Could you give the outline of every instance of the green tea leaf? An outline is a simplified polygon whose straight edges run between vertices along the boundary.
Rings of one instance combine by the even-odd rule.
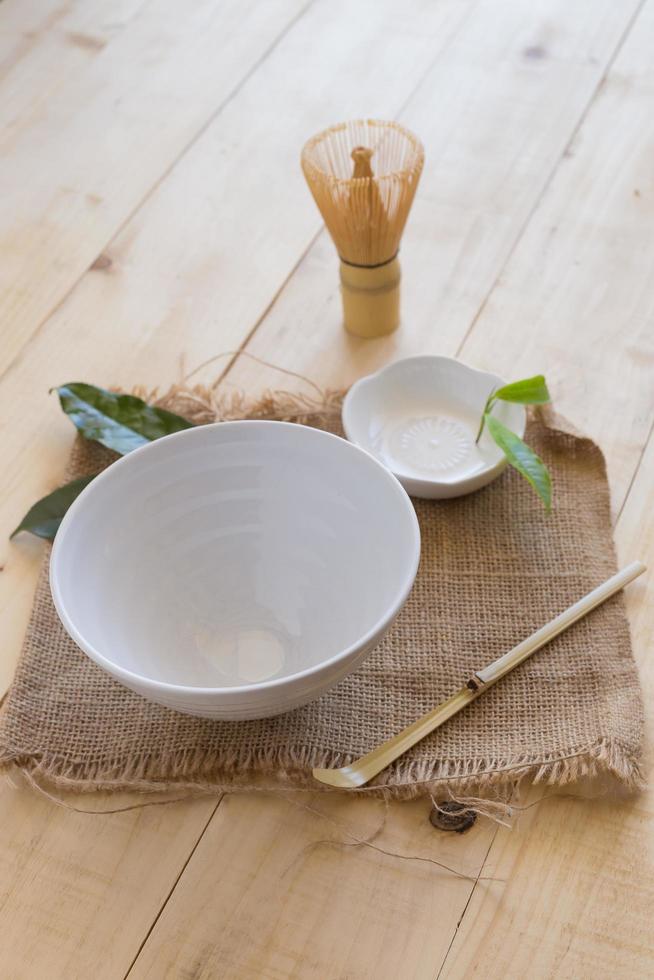
[[[527,444],[492,415],[487,412],[486,423],[490,435],[505,454],[508,461],[532,486],[543,502],[547,511],[551,510],[551,478],[546,466]]]
[[[45,539],[53,540],[64,515],[69,507],[85,487],[94,479],[94,475],[77,479],[57,489],[34,504],[10,536],[13,539],[19,532],[26,531]]]
[[[192,427],[192,422],[165,410],[147,405],[143,400],[132,395],[118,394],[84,383],[70,383],[57,388],[62,408],[85,438],[96,441],[122,455],[163,436]]]
[[[517,381],[506,385],[496,390],[493,394],[492,399],[525,404],[542,404],[551,401],[544,375],[538,375],[533,377]]]

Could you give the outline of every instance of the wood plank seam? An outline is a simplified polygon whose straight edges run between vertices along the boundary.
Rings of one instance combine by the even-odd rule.
[[[131,972],[134,964],[138,958],[140,951],[158,922],[159,918],[166,907],[168,901],[174,890],[179,879],[183,874],[188,863],[192,858],[195,851],[199,845],[205,832],[216,813],[219,805],[222,801],[222,797],[213,809],[211,815],[202,828],[202,830],[194,842],[193,846],[185,860],[184,864],[179,867],[176,879],[167,896],[159,905],[149,909],[149,914],[153,916],[146,933],[142,936],[142,941],[135,953],[134,957],[131,961],[125,977]],[[410,99],[414,90],[422,83],[423,79],[434,63],[435,58],[430,58],[429,65],[421,75],[420,79],[414,89],[413,87],[408,97]],[[288,24],[286,30],[290,29],[292,23],[296,22],[301,14],[306,12],[311,4],[307,4],[301,13],[294,20]],[[156,184],[148,193],[138,207],[155,191]],[[188,143],[184,153],[179,155],[178,160],[182,157],[193,143]],[[238,88],[232,92],[231,99],[235,96],[238,90]],[[283,34],[280,34],[276,43],[280,40]],[[201,134],[197,133],[195,139],[198,139]],[[222,103],[223,107],[229,99]],[[245,78],[240,82],[244,85]],[[313,235],[311,241],[317,236]],[[253,71],[257,68],[254,66],[252,70]],[[321,234],[319,230],[316,234]],[[163,176],[161,180],[166,179]],[[271,49],[275,46],[272,44]],[[218,110],[214,115],[217,115]]]
[[[643,5],[642,0],[629,20],[605,66],[603,72],[578,118],[557,160],[547,175],[524,222],[518,230],[513,243],[494,281],[480,305],[457,349],[457,355],[472,331],[512,256],[559,167],[566,150],[575,139],[609,72],[626,39],[629,35],[637,19]],[[246,350],[296,270],[315,242],[325,232],[323,227],[308,244],[284,282],[276,292],[267,307],[239,347],[239,351]],[[440,967],[436,975],[436,980],[441,977],[447,963],[448,956],[459,928],[464,919],[478,883],[478,879],[473,885]],[[220,382],[224,380],[232,370],[237,362],[239,354],[235,354],[219,377]],[[482,875],[498,831],[493,834],[478,874],[477,879]],[[401,112],[419,88],[419,82],[396,116],[401,119]]]
[[[624,30],[611,56],[593,93],[581,115],[561,155],[545,181],[543,187],[520,230],[492,286],[487,293],[457,349],[458,356],[472,332],[518,246],[532,218],[558,171],[566,151],[574,142],[592,106],[605,83],[618,55],[635,27],[645,4],[645,0],[641,0]],[[618,525],[654,431],[654,422],[642,449],[627,489],[614,521],[614,529]],[[447,966],[447,962],[460,927],[463,922],[479,882],[473,884],[470,895],[435,980],[439,980]],[[498,833],[498,829],[493,836],[479,873],[480,877],[484,870]]]
[[[574,142],[607,78],[625,42],[631,33],[647,0],[641,0],[630,18],[611,55],[607,61],[604,69],[566,144],[556,162],[544,180],[542,187],[518,232],[491,286],[479,306],[457,348],[455,356],[459,357],[468,339],[473,332],[486,307],[523,237],[559,169],[566,153]]]
[[[223,111],[233,100],[289,32],[314,4],[315,0],[308,0],[301,10],[288,21],[284,27],[228,94],[211,113],[189,141],[153,183],[145,194],[123,219],[117,228],[114,228],[99,252],[100,256],[113,240],[118,237],[161,186],[187,154],[195,145]],[[65,303],[89,270],[85,268],[69,286],[38,324],[23,347],[5,367],[0,376],[0,383],[21,358],[27,345],[36,339],[50,319]]]
[[[317,232],[313,235],[298,257],[296,261],[272,296],[265,308],[225,366],[221,373],[219,373],[214,384],[217,386],[225,380],[227,375],[235,366],[240,356],[254,338],[257,331],[274,307],[282,293],[293,278],[302,262],[320,237],[324,232],[324,226],[321,226]]]
[[[490,852],[492,848],[499,830],[497,826],[491,837],[485,854],[475,880],[472,885],[469,895],[455,928],[440,966],[433,980],[440,980],[446,961],[469,906],[480,879]]]
[[[294,265],[275,292],[267,306],[239,346],[238,351],[230,360],[218,378],[218,382],[222,382],[236,363],[241,352],[245,350],[260,326],[264,321],[300,265],[319,237],[326,232],[323,224],[312,237],[299,255]],[[137,951],[124,978],[126,980],[133,968],[150,936],[173,894],[186,868],[216,813],[225,796],[221,796],[196,841],[192,850],[180,870],[173,885],[153,920]],[[401,105],[394,118],[399,118],[404,110],[421,87],[441,55],[440,51],[428,65],[419,80]],[[287,29],[305,13],[313,0],[309,2],[287,27]],[[141,204],[153,193],[157,185],[156,183]],[[479,870],[477,878],[483,873],[483,863]],[[469,901],[477,882],[475,882],[470,893]],[[493,835],[489,844],[489,851],[495,836]],[[237,87],[229,98],[238,91]],[[277,44],[276,40],[270,50]],[[134,211],[140,209],[140,204]],[[254,65],[252,71],[258,66]],[[246,81],[247,75],[242,81]],[[166,174],[161,179],[165,179]]]
[[[147,913],[151,916],[154,915],[156,907],[156,903],[152,903]],[[127,959],[123,965],[122,969],[120,970],[121,976],[126,968],[129,959]],[[464,910],[468,908],[470,900],[472,896],[472,892],[468,897],[468,901],[465,903]],[[463,915],[464,914],[460,913],[459,924],[463,921]],[[429,974],[431,974],[431,970],[435,968],[435,964],[433,962],[430,969]],[[441,958],[443,957],[443,953],[441,953],[438,962],[441,962]],[[456,935],[456,931],[450,930],[454,936]],[[137,943],[132,943],[132,951]],[[130,965],[129,972],[132,972],[132,968]],[[461,905],[460,904],[457,911],[461,909]],[[207,821],[206,828],[209,824],[209,821]],[[199,839],[196,843],[196,847],[199,842]],[[569,129],[570,125],[565,128]],[[162,904],[162,912],[164,906]],[[138,973],[138,969],[134,972]],[[469,921],[470,916],[469,918],[465,921]],[[154,922],[152,927],[154,929]],[[218,811],[214,811],[214,814]],[[172,889],[170,893],[172,895]],[[458,923],[456,928],[458,929]],[[131,956],[131,950],[129,955]],[[136,960],[132,961],[136,963]],[[137,957],[139,955],[137,952]],[[444,959],[442,961],[444,964]],[[535,189],[538,191],[538,188]],[[481,874],[481,868],[480,871]],[[442,968],[442,962],[441,965]]]
[[[473,330],[512,257],[559,168],[566,152],[576,138],[619,53],[637,20],[645,1],[641,1],[628,21],[604,67],[603,71],[579,116],[559,156],[545,178],[524,221],[517,231],[515,238],[491,286],[479,306],[459,344],[456,352],[458,356]],[[267,306],[243,340],[238,349],[217,378],[216,384],[224,382],[237,363],[241,352],[246,351],[287,285],[293,278],[298,268],[316,242],[326,231],[323,224],[303,250],[289,273],[275,292]],[[440,980],[446,967],[448,957],[485,867],[499,830],[499,827],[493,833],[461,915],[434,980]],[[130,973],[149,937],[170,899],[189,861],[184,866],[139,949],[126,976]],[[438,55],[425,71],[423,76],[405,100],[394,118],[401,119],[402,113],[414,97],[438,60]],[[202,837],[219,808],[216,807],[202,833]],[[632,479],[632,484],[638,470],[636,466]],[[625,495],[620,512],[626,501]]]
[[[632,489],[641,470],[644,458],[651,444],[654,443],[654,421],[653,421],[646,439],[640,452],[637,464],[635,466],[625,494],[621,503],[614,521],[614,530],[618,525],[621,517],[631,493]]]
[[[445,968],[460,928],[467,913],[477,886],[478,880],[472,887],[469,899],[457,926],[440,969],[434,980],[446,980]],[[614,526],[616,532],[621,525],[621,518],[627,502],[630,498],[631,490],[635,481],[636,474],[641,468],[643,458],[654,445],[654,426],[653,426],[634,474],[634,479],[632,480],[619,514],[615,519]],[[575,936],[571,933],[567,941],[566,947],[562,954],[555,970],[548,972],[548,976],[559,976],[558,970],[571,947]],[[566,799],[566,794],[549,794],[545,792],[541,798],[529,804],[525,809],[529,809],[547,799],[551,796]],[[501,828],[498,827],[494,834],[490,845],[484,859],[484,867],[493,848]],[[584,798],[571,795],[571,799],[581,800]],[[480,877],[483,868],[479,872]]]
[[[238,361],[240,355],[253,340],[259,328],[264,322],[291,280],[320,237],[326,233],[325,225],[321,224],[319,228],[307,243],[305,248],[301,252],[292,268],[282,282],[261,314],[243,340],[234,356],[229,360],[224,369],[217,377],[214,383],[217,386],[225,380]],[[399,121],[405,109],[418,93],[442,55],[442,50],[439,50],[435,57],[426,67],[422,75],[392,118]],[[451,33],[450,44],[462,29],[466,18],[462,18],[458,28]],[[475,13],[472,7],[471,14]]]
[[[144,946],[148,940],[160,917],[175,889],[186,868],[194,855],[215,814],[224,798],[224,794],[221,794],[205,823],[186,859],[180,867],[177,875],[164,901],[159,908],[136,951],[127,971],[123,976],[123,980],[127,980]],[[172,805],[176,805],[173,801]]]
[[[440,968],[433,980],[441,980],[449,955],[476,889],[499,831],[499,826],[493,834],[475,882],[471,889],[469,897],[455,930]],[[654,423],[653,423],[646,441],[643,447],[638,461],[618,512],[613,522],[614,530],[617,528],[635,482],[640,471],[643,460],[651,444],[654,444]],[[545,797],[536,802],[541,802]]]

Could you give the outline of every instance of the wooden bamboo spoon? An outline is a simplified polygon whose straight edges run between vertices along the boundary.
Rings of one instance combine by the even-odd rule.
[[[508,652],[487,666],[475,672],[465,686],[447,700],[387,741],[351,764],[337,769],[317,768],[313,770],[314,778],[326,784],[343,789],[351,789],[364,785],[401,755],[479,696],[485,690],[570,626],[624,587],[645,571],[647,567],[641,562],[635,561],[600,585]]]

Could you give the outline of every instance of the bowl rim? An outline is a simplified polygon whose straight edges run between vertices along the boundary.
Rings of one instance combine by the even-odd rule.
[[[444,363],[463,374],[480,376],[499,386],[507,383],[504,379],[493,373],[469,365],[457,358],[444,355],[436,355],[424,354],[400,358],[384,365],[376,371],[362,377],[353,383],[345,395],[342,405],[342,424],[348,440],[354,445],[375,457],[378,461],[382,462],[354,436],[351,420],[353,408],[357,395],[362,389],[378,380],[382,380],[384,375],[395,373],[395,369],[413,363]],[[464,486],[476,477],[490,474],[499,476],[506,466],[506,458],[501,456],[497,461],[487,463],[471,477],[465,476],[453,481],[449,481],[427,476],[415,476],[398,467],[388,470],[400,481],[408,481],[414,486],[419,484],[444,488]],[[524,406],[517,403],[512,403],[521,410],[521,424],[517,433],[522,439],[526,426],[526,411]]]
[[[49,585],[55,609],[66,631],[76,644],[99,666],[112,675],[124,679],[128,686],[142,686],[154,692],[175,692],[193,695],[258,695],[268,690],[272,691],[318,674],[346,659],[388,629],[406,601],[415,581],[421,554],[421,537],[418,519],[411,499],[397,477],[371,453],[359,446],[330,432],[298,423],[275,420],[239,419],[202,424],[161,437],[120,457],[94,478],[77,497],[66,513],[55,535],[49,562]],[[350,451],[361,454],[369,459],[379,473],[393,489],[398,500],[402,502],[412,533],[412,556],[394,600],[387,611],[358,639],[331,657],[314,665],[284,676],[260,682],[226,687],[208,687],[178,684],[149,677],[115,664],[84,638],[73,622],[67,610],[58,579],[58,571],[65,542],[77,514],[94,487],[119,466],[134,465],[130,461],[152,451],[156,445],[197,437],[194,433],[248,427],[271,427],[293,430],[299,428],[312,433],[309,437],[335,441]]]

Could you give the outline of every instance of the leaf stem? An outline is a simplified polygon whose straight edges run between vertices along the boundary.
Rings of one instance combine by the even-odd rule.
[[[487,414],[489,413],[495,400],[495,393],[497,389],[495,388],[491,390],[491,391],[487,399],[481,416],[480,423],[475,442],[475,444],[478,444],[483,432]]]

